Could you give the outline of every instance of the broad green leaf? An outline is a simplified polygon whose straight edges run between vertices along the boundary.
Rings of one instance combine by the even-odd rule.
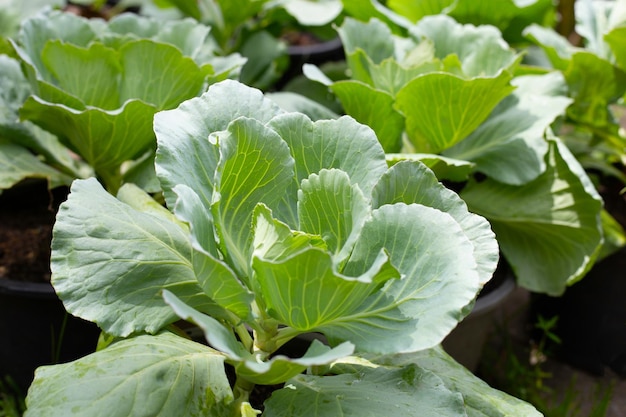
[[[346,258],[350,253],[365,220],[369,215],[371,208],[368,202],[358,186],[351,184],[348,175],[341,170],[321,170],[318,174],[313,174],[302,181],[299,193],[298,205],[299,229],[304,232],[321,236],[325,242],[329,251],[340,261]]]
[[[358,309],[319,329],[331,340],[350,340],[362,351],[383,353],[416,351],[437,345],[456,325],[462,318],[462,310],[472,302],[480,286],[473,253],[473,246],[459,225],[451,216],[436,209],[416,204],[397,203],[393,205],[384,205],[373,211],[371,219],[366,222],[343,273],[349,276],[358,276],[380,258],[381,251],[388,253],[391,262],[403,276],[401,280],[391,280],[360,304]],[[423,242],[428,242],[428,251],[423,251]]]
[[[191,321],[199,326],[205,333],[206,338],[210,345],[218,349],[227,357],[227,361],[235,366],[237,375],[244,378],[250,382],[269,385],[282,383],[294,376],[301,373],[309,366],[328,364],[336,360],[347,356],[353,353],[353,345],[345,343],[332,349],[323,345],[318,341],[314,341],[305,354],[299,358],[291,358],[281,355],[275,355],[272,359],[266,360],[260,352],[252,353],[248,352],[229,330],[218,321],[193,309],[169,292],[165,291],[163,296],[181,318]]]
[[[584,38],[585,49],[593,53],[603,60],[612,60],[611,50],[605,42],[605,35],[613,30],[613,29],[626,24],[626,8],[623,1],[619,0],[615,2],[604,2],[581,0],[575,4],[575,10],[576,24],[575,29],[578,34]]]
[[[201,71],[191,58],[186,57],[176,48],[170,45],[162,44],[148,40],[138,40],[124,45],[120,50],[120,58],[123,71],[120,87],[120,99],[123,103],[128,100],[138,99],[154,105],[159,110],[173,108],[183,100],[199,95],[206,74]]]
[[[102,25],[102,21],[81,18],[71,13],[65,13],[57,11],[52,11],[45,14],[39,14],[23,22],[17,38],[20,46],[13,44],[21,59],[33,67],[28,73],[30,82],[34,85],[39,78],[52,83],[53,78],[43,63],[41,55],[45,45],[50,39],[57,39],[78,46],[85,47],[96,38],[98,32]]]
[[[184,0],[167,0],[167,2],[175,6],[185,15],[190,16],[197,20],[202,20],[202,15],[201,10],[198,2],[188,2]]]
[[[229,266],[219,259],[214,227],[211,216],[206,210],[198,195],[186,185],[180,184],[175,187],[174,191],[179,197],[173,210],[177,217],[188,223],[191,229],[193,252],[193,268],[198,283],[202,288],[209,298],[225,309],[244,319],[248,318],[253,296],[243,285]]]
[[[378,417],[393,414],[415,417],[455,417],[466,416],[463,396],[448,389],[436,374],[411,364],[402,368],[391,369],[380,367],[360,367],[356,372],[325,376],[299,375],[291,379],[284,388],[274,392],[266,402],[264,416],[271,417],[306,416],[317,417]]]
[[[394,34],[401,34],[406,33],[407,28],[411,25],[411,22],[403,16],[396,13],[383,5],[377,0],[342,0],[345,14],[361,21],[366,21],[372,18],[376,18],[384,22],[392,30]]]
[[[394,96],[409,82],[416,77],[425,73],[441,70],[443,65],[429,53],[432,49],[432,43],[428,42],[423,42],[414,49],[409,52],[409,55],[401,64],[393,59],[387,59],[383,61],[378,65],[371,65],[370,70],[373,86],[378,89],[385,91],[391,95]],[[422,56],[420,56],[425,45],[426,53]]]
[[[284,259],[273,261],[255,257],[253,261],[258,286],[268,311],[271,316],[293,328],[302,332],[319,331],[333,327],[336,321],[350,321],[350,317],[370,294],[374,293],[385,281],[399,277],[398,272],[390,265],[386,256],[378,256],[369,270],[353,277],[343,275],[337,272],[330,255],[326,252],[316,248],[311,248]],[[342,340],[352,340],[347,338]]]
[[[592,53],[584,51],[573,54],[569,65],[564,74],[569,87],[571,97],[575,100],[573,105],[568,110],[568,115],[577,122],[596,127],[604,127],[611,123],[612,117],[609,112],[608,106],[622,97],[626,91],[626,73],[605,60]]]
[[[208,415],[223,417],[232,415],[229,409],[233,396],[224,368],[224,356],[205,346],[168,333],[162,333],[156,336],[143,335],[115,343],[103,350],[65,364],[41,367],[37,371],[27,399],[28,410],[24,416],[40,417],[66,415],[125,417],[143,415]]]
[[[513,185],[521,185],[534,179],[546,170],[544,158],[548,151],[548,144],[545,138],[545,132],[556,118],[564,115],[567,108],[572,102],[562,90],[566,89],[562,75],[558,71],[541,76],[527,76],[515,78],[511,83],[517,88],[512,94],[504,98],[492,112],[488,119],[464,140],[453,147],[444,151],[444,155],[457,159],[474,162],[477,170],[498,181]]]
[[[47,42],[41,52],[41,57],[45,66],[57,82],[57,86],[67,93],[79,98],[85,105],[96,107],[106,110],[112,110],[120,107],[120,98],[118,88],[118,74],[122,71],[117,52],[99,43],[93,43],[86,48],[63,42],[57,39]]]
[[[196,310],[185,303],[168,290],[163,290],[163,298],[165,301],[181,319],[187,320],[197,325],[204,331],[207,341],[210,345],[228,358],[236,358],[240,359],[250,355],[241,342],[237,340],[234,334],[229,328],[213,317],[202,313]]]
[[[164,286],[195,307],[209,302],[198,284],[192,266],[191,244],[184,229],[164,217],[138,211],[121,202],[106,192],[95,179],[74,181],[68,200],[59,209],[59,219],[54,226],[51,258],[52,282],[57,293],[70,313],[84,319],[96,322],[107,333],[123,337],[135,332],[144,331],[154,333],[177,318],[163,301],[160,292]]]
[[[468,417],[491,417],[514,416],[537,417],[543,416],[533,406],[510,395],[492,388],[465,368],[459,364],[440,347],[410,354],[396,355],[371,359],[372,361],[393,369],[397,367],[405,367],[411,364],[415,364],[422,369],[432,372],[442,380],[445,387],[451,391],[462,394]]]
[[[377,64],[386,59],[394,56],[395,47],[390,29],[383,23],[377,19],[373,19],[366,23],[347,17],[337,31],[342,40],[342,43],[347,56],[351,55],[360,49],[371,59],[373,63]]]
[[[234,272],[225,263],[202,251],[194,249],[193,258],[193,262],[194,272],[199,284],[207,295],[220,306],[233,313],[243,319],[247,319],[251,313],[250,306],[254,298],[253,296],[243,285],[237,278]]]
[[[283,6],[289,14],[293,16],[302,26],[322,26],[330,23],[339,16],[343,8],[341,0],[287,0]]]
[[[506,44],[502,38],[500,31],[491,26],[484,26],[462,25],[450,17],[443,15],[429,16],[424,18],[411,28],[410,33],[412,37],[419,41],[426,39],[430,40],[434,45],[436,57],[442,60],[451,55],[456,55],[460,59],[463,72],[467,77],[498,77],[503,70],[508,70],[515,66],[519,58],[518,54]]]
[[[351,74],[352,79],[371,85],[373,84],[370,73],[369,65],[373,64],[379,64],[385,59],[394,57],[395,53],[395,46],[390,29],[383,23],[377,19],[372,19],[368,23],[360,22],[351,18],[346,18],[341,26],[337,30],[342,42],[345,52],[346,58]]]
[[[65,2],[62,0],[33,0],[26,2],[19,0],[2,0],[0,3],[0,38],[15,36],[19,28],[20,23],[46,7],[52,7],[56,8],[65,6]]]
[[[536,24],[532,24],[523,31],[524,36],[525,36],[544,50],[554,68],[560,70],[565,70],[568,66],[570,58],[576,49],[569,43],[567,39],[560,35],[554,30],[549,28],[545,28]]]
[[[19,62],[5,55],[0,55],[0,138],[13,143],[24,148],[20,153],[34,164],[30,168],[22,167],[36,175],[40,168],[43,176],[52,175],[57,178],[52,182],[58,182],[62,174],[46,164],[50,164],[66,174],[70,177],[85,174],[89,176],[90,172],[82,172],[79,165],[66,148],[61,145],[56,137],[28,122],[20,122],[18,112],[21,105],[31,93],[30,87],[20,68]],[[27,155],[26,148],[36,155]],[[62,181],[67,184],[67,179]]]
[[[604,39],[609,46],[610,46],[611,50],[615,57],[617,63],[621,69],[626,71],[626,27],[620,27],[612,30],[604,36]]]
[[[412,161],[419,161],[425,165],[434,172],[439,181],[448,180],[455,182],[466,182],[474,167],[473,163],[466,161],[449,158],[435,154],[409,153],[392,154],[385,155],[389,165],[393,165],[401,161],[407,160]]]
[[[504,70],[497,77],[465,79],[446,73],[432,73],[419,76],[406,85],[397,95],[396,102],[397,109],[406,116],[406,131],[417,152],[437,153],[451,147],[465,138],[471,133],[486,119],[497,104],[514,89],[509,83],[512,75]]]
[[[123,13],[112,18],[108,23],[108,31],[124,35],[134,35],[138,38],[149,38],[159,42],[167,43],[177,47],[184,55],[192,58],[200,65],[206,64],[206,58],[214,53],[215,44],[209,40],[210,27],[203,25],[192,19],[183,19],[168,21],[162,21],[144,17],[131,13]]]
[[[318,173],[323,169],[337,168],[347,173],[352,183],[357,185],[368,199],[372,189],[378,179],[387,169],[384,152],[372,130],[367,126],[357,123],[352,117],[344,116],[336,120],[321,120],[314,123],[304,115],[292,113],[275,117],[268,125],[280,135],[287,143],[295,161],[296,175],[295,181],[298,187],[303,179],[307,178],[314,173]]]
[[[240,116],[252,117],[265,123],[276,115],[282,113],[279,107],[270,100],[265,98],[260,91],[246,87],[234,81],[226,80],[210,87],[208,91],[201,96],[184,102],[176,109],[158,112],[154,117],[154,128],[157,138],[158,146],[156,160],[156,170],[163,189],[168,207],[174,207],[177,197],[171,189],[178,184],[186,184],[198,194],[204,206],[209,210],[211,203],[219,154],[217,146],[209,138],[212,133],[225,130],[231,121]]]
[[[461,194],[471,210],[487,218],[491,223],[503,253],[515,272],[519,285],[533,291],[556,295],[562,294],[566,286],[577,281],[594,262],[602,239],[600,220],[601,201],[583,170],[565,147],[557,140],[551,140],[549,153],[546,160],[548,170],[533,181],[522,186],[505,185],[490,179],[480,182],[471,181]]]
[[[119,175],[118,171],[121,164],[125,161],[139,157],[154,144],[154,133],[152,129],[152,120],[155,110],[153,106],[137,100],[128,101],[122,108],[111,111],[105,111],[94,107],[84,111],[74,110],[66,106],[45,101],[35,96],[31,96],[24,104],[19,115],[24,119],[31,120],[43,128],[59,136],[63,143],[83,157],[95,170],[111,188],[115,188],[115,176]]]
[[[412,22],[417,22],[426,16],[439,14],[451,10],[458,2],[458,0],[426,0],[417,2],[404,0],[389,0],[387,3],[388,7],[399,14],[406,17]]]
[[[219,134],[217,140],[220,147],[220,157],[216,174],[214,203],[211,207],[223,254],[238,274],[249,277],[251,273],[250,257],[252,238],[251,227],[253,210],[260,201],[271,208],[275,208],[283,197],[294,176],[294,162],[286,142],[274,131],[266,127],[258,120],[240,117],[231,122],[227,130]]]
[[[382,176],[373,193],[372,203],[375,208],[388,204],[402,203],[409,204],[415,203],[434,208],[449,214],[454,218],[473,245],[473,252],[478,264],[479,281],[481,286],[490,280],[496,268],[498,260],[498,246],[489,224],[484,218],[469,212],[465,203],[457,194],[443,186],[426,166],[414,161],[405,161],[393,165],[386,174]]]
[[[61,185],[68,185],[72,182],[73,178],[45,164],[38,158],[25,148],[19,146],[0,138],[0,194],[3,189],[7,189],[27,178],[43,178],[47,180],[51,189]]]
[[[404,117],[393,108],[394,97],[386,92],[376,89],[362,82],[348,80],[334,83],[330,88],[340,101],[346,113],[353,117],[359,122],[370,126],[375,132],[385,152],[398,152],[402,146],[402,133],[404,129]]]

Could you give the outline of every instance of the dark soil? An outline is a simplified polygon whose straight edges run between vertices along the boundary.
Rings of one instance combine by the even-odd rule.
[[[22,281],[35,282],[44,282],[50,280],[50,245],[53,225],[56,211],[59,205],[67,197],[67,188],[60,188],[49,192],[45,182],[32,182],[19,185],[10,190],[5,190],[0,196],[0,278]]]

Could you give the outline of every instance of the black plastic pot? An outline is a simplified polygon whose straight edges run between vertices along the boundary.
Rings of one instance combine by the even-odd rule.
[[[479,296],[472,311],[446,338],[442,344],[447,353],[451,355],[454,359],[472,372],[476,371],[482,355],[484,347],[490,332],[494,326],[494,311],[505,302],[508,296],[512,294],[516,287],[514,276],[510,272],[505,274],[489,292]]]
[[[39,366],[72,360],[94,351],[99,333],[97,326],[67,314],[49,281],[49,233],[56,209],[67,194],[67,189],[56,189],[50,192],[44,181],[28,181],[0,194],[0,210],[3,232],[19,237],[18,242],[4,237],[11,244],[0,251],[0,282],[0,378],[10,376],[24,392],[31,382],[35,368]],[[22,260],[21,252],[29,252]],[[28,240],[28,244],[20,245]]]
[[[0,279],[0,344],[0,376],[9,375],[25,391],[33,379],[34,371],[38,366],[71,361],[94,351],[100,330],[93,323],[87,322],[67,314],[61,302],[56,295],[51,285],[47,283],[31,283]]]
[[[558,358],[576,367],[597,375],[602,375],[607,367],[626,378],[626,247],[597,263],[583,279],[566,290],[562,297],[552,297],[535,294],[532,299],[532,318],[541,315],[546,318],[558,316],[557,326],[554,331],[561,339],[561,344],[556,347]]]

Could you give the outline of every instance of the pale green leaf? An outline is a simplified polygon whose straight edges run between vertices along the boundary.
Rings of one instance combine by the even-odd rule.
[[[543,416],[532,405],[503,392],[492,388],[465,368],[459,364],[440,347],[411,354],[397,355],[371,359],[375,362],[393,369],[397,367],[403,367],[414,363],[422,369],[435,373],[442,380],[445,387],[451,391],[462,394],[468,417],[492,417],[513,416],[536,417]]]
[[[0,190],[7,189],[27,178],[42,178],[47,180],[50,188],[54,188],[61,185],[68,185],[72,182],[73,178],[45,164],[38,158],[25,148],[19,146],[0,138]]]
[[[65,364],[42,367],[36,371],[35,380],[31,386],[27,400],[28,410],[24,416],[50,417],[64,415],[123,417],[145,415],[210,415],[218,417],[226,417],[232,415],[229,409],[233,396],[224,368],[224,356],[207,347],[168,333],[163,333],[156,336],[143,335],[115,343],[103,350]]]
[[[403,16],[398,14],[386,7],[377,0],[342,0],[345,14],[361,21],[366,21],[372,18],[376,18],[384,22],[396,34],[400,34],[405,33],[408,27],[411,26],[411,22]]]
[[[567,149],[558,140],[552,140],[546,162],[548,167],[546,172],[533,181],[522,186],[510,186],[488,179],[481,182],[470,182],[461,194],[471,210],[487,218],[493,227],[502,251],[514,271],[520,285],[533,291],[556,295],[561,294],[567,285],[577,281],[593,263],[602,240],[600,220],[601,200],[584,172]]]
[[[198,65],[204,65],[209,57],[214,54],[215,45],[209,37],[210,27],[200,24],[196,21],[190,18],[167,21],[163,21],[155,19],[151,19],[131,13],[123,13],[112,18],[108,23],[108,31],[124,35],[134,35],[138,38],[149,38],[158,42],[167,43],[177,47],[184,55],[193,58]]]
[[[370,73],[369,65],[381,63],[385,59],[394,57],[395,53],[395,46],[390,29],[383,23],[377,19],[372,19],[367,23],[361,22],[347,17],[337,31],[342,41],[345,52],[346,58],[351,74],[353,80],[361,81],[369,85],[373,84]]]
[[[158,110],[167,109],[174,107],[184,100],[200,94],[205,75],[192,59],[183,55],[178,49],[170,45],[162,44],[148,40],[139,40],[125,44],[119,51],[123,71],[120,83],[120,98],[121,102],[134,99],[138,99],[154,105]]]
[[[425,16],[439,14],[450,10],[459,0],[426,0],[417,2],[404,0],[389,0],[387,4],[389,8],[413,22],[417,22]]]
[[[576,49],[568,42],[569,41],[554,30],[550,28],[546,28],[536,24],[532,24],[523,31],[524,36],[525,36],[544,50],[552,65],[555,69],[564,70],[567,68],[570,58]]]
[[[604,127],[613,123],[608,107],[626,94],[626,72],[594,54],[585,51],[573,54],[570,63],[564,74],[570,90],[570,96],[575,100],[573,105],[568,110],[568,115],[577,122],[596,127]]]
[[[388,93],[374,88],[364,83],[357,81],[346,80],[334,83],[330,88],[340,101],[346,113],[353,117],[359,122],[370,126],[374,131],[383,148],[387,152],[398,152],[402,146],[402,133],[404,129],[404,117],[393,108],[394,97]]]
[[[165,287],[193,305],[202,305],[209,302],[197,282],[191,263],[191,245],[186,231],[178,225],[163,217],[138,211],[116,199],[105,191],[95,179],[75,181],[67,201],[61,206],[53,234],[51,264],[53,285],[68,311],[74,315],[95,322],[109,334],[123,336],[142,331],[153,333],[175,320],[176,316],[163,301],[160,292]]]
[[[510,70],[519,61],[519,56],[503,39],[499,30],[491,26],[484,26],[462,25],[450,17],[443,15],[428,16],[419,21],[410,31],[411,36],[420,41],[428,38],[434,45],[436,57],[442,60],[451,55],[456,55],[460,60],[464,74],[469,77],[498,77],[503,70]]]
[[[156,161],[156,169],[169,207],[174,207],[177,198],[172,188],[178,184],[185,184],[197,193],[206,209],[210,209],[219,154],[217,146],[208,139],[213,132],[225,130],[231,121],[240,116],[252,117],[265,123],[276,115],[282,112],[278,106],[270,100],[265,98],[261,92],[244,86],[234,81],[226,80],[210,87],[208,91],[201,96],[184,102],[176,109],[159,112],[154,116],[154,130],[157,136],[158,147]]]
[[[34,15],[47,7],[52,7],[56,8],[65,6],[65,0],[31,0],[27,2],[19,0],[0,0],[0,37],[10,37],[16,34],[21,22]]]
[[[566,89],[563,77],[559,71],[539,76],[525,76],[516,78],[511,82],[517,89],[497,105],[487,120],[465,139],[453,147],[444,151],[444,155],[457,159],[470,161],[477,165],[475,169],[500,182],[515,185],[521,185],[534,179],[547,169],[544,160],[548,150],[548,144],[545,138],[545,132],[557,117],[564,116],[567,108],[572,102],[562,90]]]
[[[498,246],[489,224],[484,218],[469,212],[464,201],[455,193],[439,183],[432,171],[422,164],[417,162],[405,161],[393,165],[386,174],[382,176],[373,193],[372,203],[375,208],[388,204],[402,203],[409,204],[415,203],[435,208],[449,214],[454,218],[473,245],[474,258],[478,264],[479,283],[483,285],[490,280],[496,268],[498,260]]]
[[[373,63],[377,64],[386,59],[394,56],[395,47],[390,29],[384,23],[377,19],[373,19],[366,23],[347,17],[337,31],[342,40],[342,43],[347,56],[351,55],[359,49],[363,50]],[[354,66],[350,66],[354,72]]]
[[[464,79],[454,75],[445,73],[432,73],[419,76],[406,85],[397,95],[396,106],[406,117],[406,131],[417,152],[437,153],[454,145],[468,136],[486,119],[497,104],[514,89],[509,83],[512,75],[504,71],[494,78],[482,78]]]
[[[49,133],[28,122],[19,122],[18,112],[21,105],[31,93],[30,87],[20,68],[19,62],[5,55],[0,55],[0,137],[21,146],[30,149],[33,153],[37,154],[46,162],[71,175],[79,176],[83,174],[79,165],[68,150],[60,144],[57,138]],[[43,170],[50,171],[50,167]]]
[[[283,6],[287,12],[291,15],[303,26],[322,26],[330,23],[337,18],[342,11],[343,7],[341,0],[286,0]]]
[[[351,321],[350,318],[368,296],[377,290],[384,281],[399,277],[397,271],[389,264],[386,256],[378,256],[371,269],[353,277],[343,275],[337,272],[329,253],[316,248],[312,248],[295,254],[288,258],[275,261],[255,257],[253,262],[258,286],[270,315],[293,328],[303,332],[318,330],[325,333],[325,329],[334,327],[336,321]],[[354,341],[346,337],[342,340]]]
[[[393,165],[401,161],[406,160],[420,161],[435,173],[436,177],[440,180],[449,180],[455,182],[465,182],[474,168],[474,164],[468,161],[454,159],[435,154],[411,153],[401,153],[395,154],[391,153],[386,155],[387,160],[389,165]]]
[[[122,70],[117,52],[99,43],[92,43],[86,49],[57,39],[47,42],[41,52],[41,57],[45,66],[54,78],[57,86],[65,92],[78,98],[86,105],[100,108],[106,110],[112,110],[120,107],[120,100],[118,84],[118,75]]]
[[[220,158],[217,168],[215,187],[216,193],[215,202],[211,207],[223,254],[238,274],[249,277],[251,273],[250,263],[252,236],[251,227],[253,210],[260,201],[270,208],[275,208],[283,197],[294,176],[294,162],[286,142],[275,132],[257,120],[240,117],[231,122],[227,130],[219,134],[217,139],[220,147]]]
[[[20,112],[20,116],[25,119],[31,120],[43,128],[59,136],[63,143],[76,152],[87,161],[111,188],[115,188],[115,181],[110,178],[119,175],[119,167],[125,161],[139,157],[154,145],[154,133],[152,129],[152,120],[155,110],[153,106],[137,100],[128,101],[122,108],[110,111],[93,108],[83,111],[75,110],[63,105],[49,102],[32,95],[25,103]]]
[[[23,22],[17,39],[20,46],[15,48],[18,54],[22,60],[33,67],[28,73],[30,82],[34,85],[38,78],[49,82],[53,82],[53,78],[43,63],[41,53],[49,40],[55,39],[81,47],[85,47],[96,38],[98,32],[103,22],[95,20],[88,20],[71,13],[65,13],[58,11],[51,11],[47,13],[35,15]]]
[[[212,218],[206,210],[199,197],[192,189],[185,185],[179,183],[173,190],[178,197],[176,204],[173,210],[177,217],[189,224],[191,231],[191,236],[193,249],[192,254],[193,258],[192,263],[196,278],[207,296],[221,307],[244,319],[248,318],[250,314],[250,306],[254,298],[239,280],[233,271],[227,264],[220,260]]]
[[[350,183],[350,179],[346,173],[336,169],[331,170],[322,170],[317,174],[313,174],[302,181],[299,192],[298,207],[299,229],[304,232],[321,236],[325,242],[328,250],[340,261],[346,258],[350,253],[365,220],[369,215],[371,208],[368,202],[359,188]]]
[[[349,276],[358,276],[379,259],[382,250],[389,254],[390,261],[403,276],[401,280],[391,280],[361,304],[358,309],[322,327],[321,331],[332,340],[351,340],[359,350],[374,352],[396,352],[415,351],[431,347],[439,343],[462,318],[462,310],[473,301],[480,286],[473,253],[473,246],[459,225],[451,216],[436,209],[416,204],[397,203],[393,205],[384,205],[373,211],[371,219],[366,222],[343,273]]]
[[[303,179],[307,178],[313,173],[318,173],[323,169],[337,168],[347,173],[352,183],[357,185],[368,199],[374,185],[387,168],[384,152],[379,143],[373,131],[367,126],[357,123],[353,118],[344,116],[336,120],[321,120],[314,123],[304,115],[292,113],[276,117],[269,124],[288,144],[296,164],[296,182],[298,187]]]
[[[168,290],[163,290],[163,298],[165,301],[181,319],[189,321],[200,327],[203,331],[210,346],[216,349],[228,358],[232,358],[241,359],[250,355],[241,342],[239,342],[232,331],[214,317],[204,314],[196,310],[185,303]]]
[[[466,415],[462,396],[448,389],[436,374],[412,364],[402,368],[391,369],[379,367],[360,367],[357,372],[326,376],[299,375],[291,379],[284,388],[275,392],[266,403],[264,416],[271,417],[305,416],[318,417],[377,417],[395,414],[410,417],[462,417]]]

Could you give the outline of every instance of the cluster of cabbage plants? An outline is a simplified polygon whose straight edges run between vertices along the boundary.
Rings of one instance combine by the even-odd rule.
[[[25,20],[12,42],[17,59],[4,55],[0,56],[2,91],[0,95],[1,116],[0,121],[1,146],[3,153],[0,169],[12,173],[0,185],[5,189],[28,177],[49,177],[53,185],[95,175],[114,193],[128,178],[156,192],[152,164],[156,142],[152,126],[153,115],[158,111],[175,107],[183,100],[200,95],[211,83],[236,75],[244,60],[239,55],[219,56],[219,50],[210,36],[210,28],[190,19],[164,22],[131,14],[123,14],[107,22],[99,19],[87,19],[59,11],[50,10]]]
[[[384,151],[372,130],[349,117],[314,122],[299,112],[285,112],[258,91],[232,80],[212,85],[206,94],[183,103],[177,109],[156,113],[154,126],[157,137],[156,171],[169,211],[132,184],[123,185],[115,198],[94,179],[75,180],[68,200],[61,206],[54,229],[52,264],[54,288],[71,314],[96,322],[113,343],[72,363],[39,368],[29,392],[27,416],[66,415],[98,415],[104,408],[109,416],[172,415],[252,416],[259,412],[250,403],[254,385],[285,384],[264,403],[264,416],[384,415],[391,408],[410,415],[537,415],[532,407],[487,386],[447,356],[437,345],[471,309],[478,292],[490,278],[498,261],[498,247],[487,220],[468,211],[463,200],[439,183],[432,172],[418,161],[405,161],[388,168]],[[314,341],[300,358],[276,351],[292,339],[313,332],[322,334],[329,345]],[[203,330],[208,346],[189,340],[175,331],[179,318],[193,322]],[[231,388],[225,365],[236,375]]]
[[[317,67],[307,66],[304,71],[307,76],[326,85],[339,100],[344,111],[374,129],[391,163],[407,159],[421,160],[432,168],[440,179],[462,184],[461,196],[472,211],[485,216],[492,225],[503,253],[516,275],[519,284],[533,291],[559,296],[567,287],[582,278],[598,257],[603,244],[602,200],[582,167],[562,140],[554,135],[552,127],[581,105],[568,94],[568,78],[558,71],[532,69],[520,64],[523,56],[507,44],[496,27],[461,24],[445,14],[422,17],[417,23],[404,25],[405,36],[393,34],[393,27],[374,17],[366,23],[348,17],[338,30],[344,45],[350,78],[332,81]]]
[[[611,109],[626,93],[623,50],[626,22],[626,2],[578,2],[588,11],[578,27],[588,47],[575,47],[549,28],[555,11],[548,0],[483,2],[454,0],[420,2],[397,0],[268,1],[258,0],[180,2],[171,0],[156,3],[178,8],[175,18],[122,14],[107,22],[49,10],[4,28],[0,59],[0,190],[32,177],[46,178],[52,187],[72,184],[68,200],[59,208],[52,245],[52,284],[69,313],[96,323],[103,331],[97,351],[74,362],[39,368],[28,394],[26,416],[125,416],[148,415],[276,416],[378,416],[390,414],[452,416],[540,415],[532,406],[489,387],[446,354],[439,344],[472,309],[477,295],[492,276],[501,250],[523,287],[556,296],[582,277],[607,247],[625,243],[624,233],[602,209],[602,201],[583,167],[595,167],[620,178],[614,163],[624,163],[624,137]],[[304,25],[335,23],[345,49],[347,73],[331,79],[320,68],[305,66],[306,77],[327,89],[340,104],[331,110],[293,93],[264,94],[248,84],[272,87],[285,49],[265,32],[265,18],[283,19],[286,13]],[[203,331],[201,339],[191,339],[181,328],[185,320]],[[524,41],[536,43],[543,52],[515,50],[512,46]],[[296,340],[312,340],[303,354],[289,351]],[[12,15],[0,12],[0,21],[32,13],[26,8]],[[257,396],[259,386],[271,387],[271,395]]]

